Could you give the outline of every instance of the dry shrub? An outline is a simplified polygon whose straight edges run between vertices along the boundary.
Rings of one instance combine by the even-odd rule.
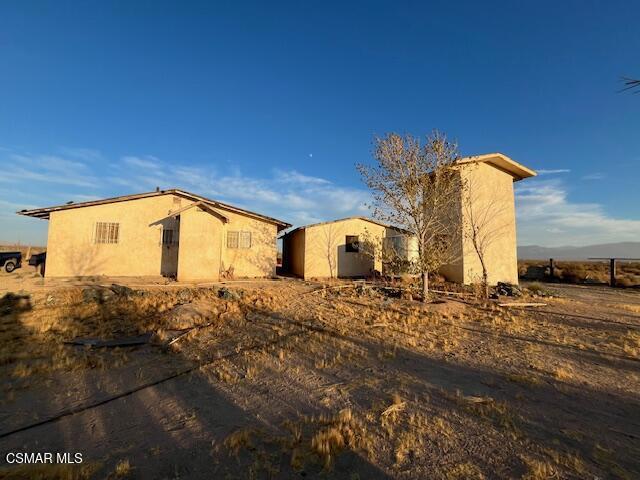
[[[640,277],[636,275],[622,275],[616,277],[616,286],[623,287],[634,287],[640,285]]]
[[[129,460],[125,459],[118,462],[117,464],[114,472],[116,477],[121,478],[125,477],[130,475],[132,468]]]
[[[544,448],[543,450],[549,458],[551,458],[556,465],[567,469],[574,473],[580,474],[579,476],[583,478],[586,471],[586,467],[582,459],[576,455],[564,452],[560,452],[550,448]],[[583,441],[584,437],[578,434],[578,441]],[[573,431],[574,437],[576,437],[576,433]]]
[[[282,426],[289,434],[281,435],[267,435],[253,428],[242,428],[232,433],[224,440],[223,444],[230,454],[239,455],[242,450],[255,451],[264,451],[263,446],[280,447],[281,451],[291,453],[290,464],[294,470],[299,471],[303,469],[306,462],[320,462],[326,470],[331,469],[336,456],[345,449],[366,449],[368,445],[366,433],[361,421],[355,418],[351,410],[347,408],[340,411],[334,415],[322,415],[318,417],[304,417],[300,422],[285,421]],[[255,444],[260,439],[260,445]]]
[[[446,474],[447,480],[483,480],[486,478],[479,467],[476,465],[468,462],[457,465],[449,470]]]
[[[555,378],[559,380],[568,380],[572,378],[573,377],[573,373],[571,369],[567,367],[557,366],[557,368],[556,366],[552,372],[552,373]]]
[[[632,330],[629,330],[623,338],[623,351],[627,354],[631,356],[636,357],[640,356],[640,332]]]
[[[400,412],[404,411],[406,404],[399,395],[400,394],[395,393],[392,398],[392,403],[386,408],[382,412],[380,416],[381,420],[381,424],[387,431],[390,436],[393,432],[393,426],[397,423],[399,416]]]
[[[570,283],[609,283],[609,262],[585,261],[562,261],[556,263],[554,278],[563,282]],[[635,287],[640,286],[640,263],[619,262],[617,265],[617,285],[623,287]],[[541,260],[535,261],[527,260],[518,262],[518,266],[519,276],[523,278],[529,277],[533,279],[532,272],[543,272],[534,278],[541,278],[549,275],[549,261]]]
[[[231,368],[227,361],[225,360],[220,362],[219,361],[214,371],[216,377],[219,381],[227,383],[231,383],[235,382],[238,378],[236,374]]]
[[[541,284],[542,283],[537,282],[533,282],[526,287],[530,292],[536,295],[548,296],[552,293]]]
[[[533,386],[539,385],[543,382],[539,378],[533,375],[529,374],[511,374],[506,378],[510,381],[524,385]]]
[[[223,444],[230,452],[237,456],[242,449],[248,449],[253,448],[253,437],[257,433],[255,429],[249,428],[243,428],[233,432],[224,440]]]
[[[506,403],[497,401],[490,397],[482,397],[464,396],[458,391],[456,394],[456,400],[466,412],[474,414],[491,421],[498,426],[512,432],[516,432],[516,419]]]
[[[522,478],[525,480],[546,480],[552,478],[557,478],[558,474],[557,470],[551,462],[542,461],[531,457],[524,457],[523,459],[528,469]]]
[[[363,437],[363,427],[354,417],[350,409],[342,409],[335,417],[321,417],[319,421],[324,425],[311,439],[311,449],[322,459],[325,469],[330,469],[336,455],[346,448],[356,449],[362,447]]]
[[[255,379],[259,372],[258,366],[254,365],[249,365],[246,367],[245,374],[245,378],[249,380]]]

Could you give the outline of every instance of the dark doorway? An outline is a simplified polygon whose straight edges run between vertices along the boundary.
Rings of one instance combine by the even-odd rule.
[[[160,241],[161,249],[161,275],[170,278],[177,278],[179,245],[180,221],[180,216],[164,219],[161,223]]]

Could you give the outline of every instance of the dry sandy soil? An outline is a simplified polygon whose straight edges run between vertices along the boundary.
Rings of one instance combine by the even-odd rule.
[[[18,275],[0,275],[0,294],[23,291],[24,297],[6,296],[0,302],[0,373],[2,380],[0,411],[0,478],[430,478],[437,479],[524,478],[640,478],[640,292],[565,285],[544,285],[554,298],[526,298],[548,306],[523,309],[478,304],[464,296],[426,305],[396,295],[395,290],[277,280],[226,283],[221,296],[220,285],[186,286],[138,282],[130,290],[86,285],[57,283],[47,285],[27,270]],[[15,452],[82,452],[82,465],[7,466],[4,454]],[[153,332],[152,343],[136,347],[92,348],[64,344],[77,337],[122,337]]]

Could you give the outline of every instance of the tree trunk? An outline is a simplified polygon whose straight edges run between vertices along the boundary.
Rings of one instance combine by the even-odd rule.
[[[481,256],[478,249],[477,251],[481,263],[482,271],[482,279],[485,299],[489,299],[488,271],[485,262],[484,255],[484,251],[482,255]]]
[[[428,272],[426,271],[422,273],[422,300],[423,302],[427,302],[428,297],[429,293],[428,274]]]
[[[489,291],[488,278],[488,274],[485,269],[483,272],[483,279],[484,295],[485,299],[488,299],[489,297]]]

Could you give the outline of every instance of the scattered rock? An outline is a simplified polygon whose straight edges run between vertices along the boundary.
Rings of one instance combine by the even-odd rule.
[[[129,297],[136,294],[136,291],[126,286],[116,284],[112,284],[111,288],[110,288],[112,292],[119,296],[124,297]]]
[[[45,301],[45,305],[49,306],[54,305],[56,304],[56,300],[54,296],[52,295],[48,295]]]
[[[213,308],[210,303],[205,301],[196,301],[196,302],[179,305],[172,309],[167,320],[167,328],[178,330],[182,330],[209,323],[219,313]]]
[[[87,288],[82,291],[83,301],[86,302],[92,302],[103,303],[103,296],[101,290],[96,288]]]
[[[494,293],[498,295],[508,296],[513,297],[519,297],[523,295],[522,289],[516,285],[510,284],[508,283],[498,282]]]
[[[89,302],[104,303],[108,301],[114,297],[115,293],[111,289],[103,287],[91,287],[83,289],[82,293],[84,302]]]
[[[188,303],[192,301],[194,297],[193,291],[191,289],[185,288],[181,288],[177,293],[177,299],[179,304],[184,304]]]
[[[218,297],[223,299],[232,301],[241,299],[241,295],[237,292],[229,289],[225,287],[223,287],[218,290]]]

